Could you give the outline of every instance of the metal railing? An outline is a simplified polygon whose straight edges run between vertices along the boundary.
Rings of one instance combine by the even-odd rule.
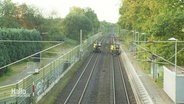
[[[10,85],[2,86],[0,88],[0,104],[27,104],[36,102],[42,98],[43,94],[47,93],[49,89],[51,89],[58,80],[62,77],[64,72],[72,65],[78,61],[87,51],[90,45],[97,39],[101,36],[102,36],[101,33],[97,33],[99,34],[94,35],[86,40],[85,40],[81,46],[77,46],[72,49],[66,53],[62,55],[61,55],[57,58],[43,67],[37,70],[40,71],[36,74],[31,74],[26,77],[22,79],[16,83]],[[81,47],[83,51],[82,52],[80,51]]]

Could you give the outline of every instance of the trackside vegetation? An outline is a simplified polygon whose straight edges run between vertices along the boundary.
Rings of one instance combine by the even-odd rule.
[[[0,43],[0,67],[4,67],[3,66],[16,61],[27,56],[28,56],[41,50],[42,46],[42,44],[41,43],[33,42],[14,42],[13,40],[36,41],[40,41],[41,39],[40,33],[39,32],[35,30],[20,29],[16,29],[8,28],[10,29],[5,28],[7,29],[0,29],[0,40],[3,40]],[[4,69],[0,69],[0,76],[1,76],[8,71],[8,68],[2,68]],[[6,40],[8,40],[11,42],[2,42]]]
[[[174,57],[171,56],[173,56],[175,47],[174,48],[174,43],[155,43],[152,41],[168,41],[169,38],[173,37],[177,39],[180,41],[184,41],[184,1],[182,0],[122,0],[122,4],[123,4],[119,10],[121,16],[120,17],[118,23],[121,29],[126,29],[129,33],[129,37],[133,37],[133,32],[135,36],[136,35],[134,40],[139,41],[149,41],[149,43],[140,42],[139,46],[140,45],[144,46],[145,48],[150,50],[152,52],[157,54],[170,61],[174,63]],[[183,43],[179,42],[178,42],[177,47],[178,48],[177,59],[178,60],[177,65],[182,66],[184,65],[184,60],[183,62],[184,57],[184,53],[182,52],[183,48]],[[161,59],[157,59],[158,62],[163,62],[165,61]],[[151,53],[146,53],[149,54]]]

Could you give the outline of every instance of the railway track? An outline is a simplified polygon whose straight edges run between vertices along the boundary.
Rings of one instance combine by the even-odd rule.
[[[102,46],[102,52],[100,53],[91,53],[91,54],[88,59],[85,63],[71,80],[69,83],[59,95],[57,101],[56,99],[56,104],[136,104],[131,89],[130,84],[126,84],[128,83],[128,79],[126,75],[123,75],[127,73],[123,71],[123,68],[121,63],[121,59],[117,56],[113,56],[108,52],[109,50],[110,39],[105,39]]]
[[[114,86],[114,90],[113,88],[114,92],[114,104],[130,104],[130,100],[129,98],[127,86],[125,82],[125,80],[126,80],[124,76],[126,75],[123,75],[121,62],[119,58],[120,57],[112,57],[112,61],[113,65],[112,66],[114,81],[113,80],[114,84],[113,82]]]
[[[84,68],[84,69],[79,77],[77,81],[73,87],[71,91],[68,96],[64,102],[64,104],[80,104],[82,100],[85,93],[86,89],[88,86],[90,80],[92,76],[92,74],[95,68],[96,64],[99,60],[99,58],[97,54],[93,54],[87,64]],[[89,70],[90,68],[89,67],[93,68],[90,70]],[[85,86],[80,86],[83,85]],[[79,96],[76,96],[77,95]]]

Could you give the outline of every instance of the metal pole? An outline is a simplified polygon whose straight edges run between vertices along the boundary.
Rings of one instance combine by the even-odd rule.
[[[80,31],[80,53],[79,51],[80,58],[81,60],[82,54],[82,28]]]
[[[134,32],[135,40],[135,45],[137,40],[136,33],[136,32]]]
[[[144,34],[144,40],[146,43],[146,34]]]
[[[134,38],[134,30],[130,31],[133,33],[132,36],[132,46],[131,44],[132,52],[135,52],[134,51],[134,41],[135,43]],[[134,54],[135,53],[133,53],[133,54]]]
[[[145,38],[146,34],[144,34],[144,39],[145,43],[144,44],[144,49],[146,46],[146,36]],[[144,71],[146,67],[146,62],[144,62]],[[146,59],[146,53],[144,53],[144,59]]]
[[[157,79],[157,74],[158,76],[156,65],[156,59],[154,59],[153,62],[153,72],[154,70],[153,75],[156,82]],[[153,46],[154,44],[154,53],[156,53],[156,44],[154,42]]]
[[[177,38],[175,41],[175,104],[177,104],[177,90],[176,92],[177,86]]]
[[[138,33],[138,46],[139,44],[139,31]]]
[[[133,33],[132,38],[132,42],[134,42],[134,32],[132,30]]]
[[[175,71],[177,75],[177,39],[175,42]]]
[[[175,43],[175,56],[174,54],[175,58],[175,64],[174,62],[175,71],[174,69],[175,72],[175,104],[177,104],[177,90],[176,92],[177,88],[177,41],[178,43],[177,39],[173,38],[169,38],[168,40],[170,41],[174,41]]]
[[[80,30],[80,46],[82,46],[82,30]]]

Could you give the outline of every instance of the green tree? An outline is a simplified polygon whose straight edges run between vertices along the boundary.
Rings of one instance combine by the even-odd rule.
[[[15,9],[16,11],[16,5],[15,4],[10,1],[12,0],[6,0],[2,2],[0,2],[0,27],[15,28],[20,27],[20,25],[16,20],[14,17],[15,17],[16,13]]]
[[[63,19],[59,18],[54,18],[56,19],[52,18],[47,18],[49,19],[45,19],[43,25],[42,23],[41,28],[40,30],[42,34],[41,34],[44,40],[45,40],[57,41],[55,40],[59,41],[64,40],[65,39],[65,35],[63,31]]]
[[[119,10],[120,16],[118,23],[121,28],[124,29],[131,31],[131,30],[135,30],[135,31],[147,33],[146,38],[150,39],[154,37],[154,40],[166,40],[171,37],[174,37],[182,41],[184,40],[184,32],[182,31],[184,26],[184,2],[181,0],[122,0],[123,4]],[[173,54],[174,47],[168,48],[163,47],[159,44],[154,50],[150,47],[150,51],[152,51],[157,50],[161,56],[167,59]],[[181,52],[177,55],[182,57],[178,57],[178,60],[180,60],[184,59],[184,54]],[[178,50],[182,50],[182,45],[178,43]],[[184,63],[183,61],[178,61],[178,66],[179,65],[183,65]],[[172,57],[171,61],[174,62],[174,60]],[[141,38],[139,39],[143,38],[143,34]],[[149,48],[149,46],[146,47]]]
[[[22,27],[30,29],[35,29],[40,30],[41,23],[42,25],[44,21],[44,19],[39,10],[40,9],[34,8],[36,7],[27,6],[26,4],[22,4],[22,5],[17,6],[16,11],[17,15],[16,16],[17,21],[19,21],[19,22],[22,26]]]
[[[97,30],[99,29],[100,23],[97,16],[94,11],[90,8],[86,8],[84,9],[85,15],[91,22],[92,26],[92,30],[93,34],[99,31]]]
[[[0,43],[0,48],[1,46],[0,53],[0,67],[1,67],[9,63],[10,63],[10,58],[8,54],[8,52],[6,46],[2,43]],[[8,68],[2,68],[4,69],[0,69],[0,76],[1,76],[8,71]]]
[[[83,9],[78,8],[74,7],[76,8],[71,9],[70,13],[68,14],[64,20],[63,24],[64,26],[64,31],[66,35],[67,38],[73,39],[79,41],[79,31],[82,30],[83,30],[83,36],[86,37],[87,37],[87,36],[92,30],[92,24],[90,20],[84,15],[84,13]]]

